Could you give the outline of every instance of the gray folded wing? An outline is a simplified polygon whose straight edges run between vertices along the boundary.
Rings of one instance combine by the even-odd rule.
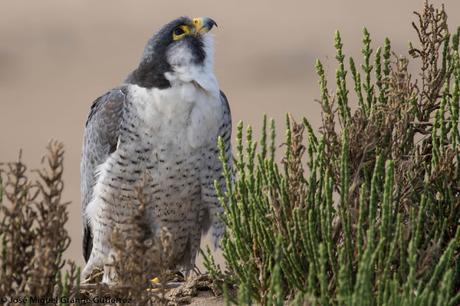
[[[216,181],[221,190],[225,193],[226,184],[222,172],[222,164],[219,158],[217,144],[213,144],[210,150],[212,152],[207,165],[206,169],[204,169],[204,178],[202,186],[202,191],[203,201],[207,207],[207,215],[202,225],[202,229],[204,233],[211,229],[212,241],[214,247],[216,247],[225,230],[224,224],[221,219],[223,211],[223,208],[219,202],[215,188],[214,181]],[[217,134],[222,138],[225,159],[226,159],[228,168],[232,173],[232,163],[231,140],[232,124],[230,108],[225,94],[221,90],[220,97],[223,113],[222,120]]]
[[[98,165],[103,164],[110,154],[116,150],[119,133],[119,129],[122,118],[124,106],[126,99],[126,89],[122,87],[112,90],[95,100],[92,105],[86,124],[84,135],[82,155],[80,168],[81,174],[81,184],[83,228],[83,254],[86,262],[88,261],[92,247],[92,232],[85,212],[86,208],[93,196],[93,189],[96,182],[95,171]]]

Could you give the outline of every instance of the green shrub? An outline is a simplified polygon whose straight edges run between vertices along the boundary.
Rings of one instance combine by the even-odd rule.
[[[393,55],[389,39],[374,54],[369,33],[365,28],[362,48],[363,64],[359,67],[351,57],[348,72],[339,31],[335,37],[336,57],[338,64],[335,93],[329,90],[322,64],[317,60],[322,110],[322,124],[319,133],[315,133],[306,118],[300,125],[288,115],[286,125],[285,150],[281,165],[275,162],[275,128],[272,120],[268,129],[265,117],[260,142],[254,142],[250,126],[243,141],[243,125],[239,124],[237,132],[234,180],[230,169],[224,168],[227,185],[219,194],[225,210],[223,218],[227,227],[222,246],[226,266],[224,270],[216,266],[209,251],[205,255],[206,265],[215,281],[220,284],[229,303],[246,304],[257,302],[263,305],[305,304],[322,305],[458,305],[460,301],[460,185],[459,106],[460,88],[459,31],[451,35],[447,27],[447,16],[443,8],[438,10],[426,3],[414,26],[419,38],[418,45],[411,45],[409,52],[417,66],[418,79],[414,80],[408,72],[408,59]],[[353,84],[354,93],[349,92],[349,82]],[[352,111],[350,105],[355,100],[357,107]]]

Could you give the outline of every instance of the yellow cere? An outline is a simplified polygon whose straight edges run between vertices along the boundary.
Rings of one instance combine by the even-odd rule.
[[[204,26],[204,23],[203,18],[194,18],[192,19],[193,23],[194,27],[195,27],[195,31],[198,33],[205,33],[209,31],[209,28]]]
[[[186,25],[181,25],[177,27],[173,30],[173,40],[179,40],[183,38],[191,32],[189,27]]]
[[[196,30],[199,31],[203,26],[203,19],[201,18],[193,18],[192,20]]]

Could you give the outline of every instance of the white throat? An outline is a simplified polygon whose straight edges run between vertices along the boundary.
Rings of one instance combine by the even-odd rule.
[[[172,47],[167,53],[167,57],[168,61],[172,67],[173,71],[165,73],[166,80],[169,80],[173,87],[179,84],[193,82],[203,89],[211,94],[219,94],[219,86],[213,70],[213,64],[214,50],[213,46],[214,42],[211,34],[207,33],[202,38],[204,49],[206,55],[203,63],[197,64],[193,62],[193,57],[188,46],[184,43],[179,43]]]

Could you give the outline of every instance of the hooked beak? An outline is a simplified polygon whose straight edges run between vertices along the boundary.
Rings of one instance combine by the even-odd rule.
[[[208,32],[211,30],[213,26],[216,26],[217,28],[217,23],[212,19],[208,17],[201,17],[197,18],[193,18],[193,24],[195,28],[195,33],[203,34]]]

